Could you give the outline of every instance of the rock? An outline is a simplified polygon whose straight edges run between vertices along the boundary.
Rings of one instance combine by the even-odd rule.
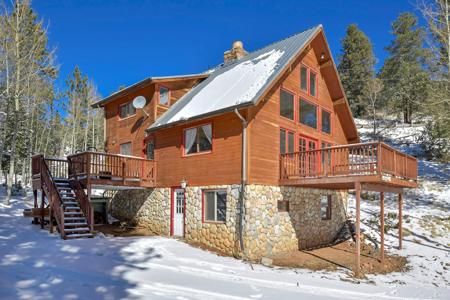
[[[261,260],[261,264],[268,267],[272,267],[273,261],[273,259],[266,257],[262,257]]]

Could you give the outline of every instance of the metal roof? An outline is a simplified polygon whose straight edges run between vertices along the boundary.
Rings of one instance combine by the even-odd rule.
[[[147,129],[150,131],[184,122],[202,118],[213,115],[232,110],[236,108],[255,105],[266,90],[270,87],[272,82],[277,79],[286,66],[290,64],[298,52],[303,49],[318,32],[322,29],[322,24],[272,44],[253,52],[238,60],[227,64],[223,64],[213,70],[208,77],[182,97]],[[269,76],[265,78],[265,82],[259,84],[255,87],[254,83],[248,85],[248,89],[253,88],[258,90],[250,93],[251,97],[240,101],[240,99],[229,99],[228,95],[233,95],[233,89],[240,85],[241,90],[243,84],[241,76],[226,76],[227,73],[235,72],[237,68],[245,64],[253,66],[262,58],[274,52],[278,53],[273,69]],[[210,84],[215,86],[214,95],[221,95],[215,99],[208,98],[212,93],[205,92]],[[249,72],[254,71],[249,68]]]

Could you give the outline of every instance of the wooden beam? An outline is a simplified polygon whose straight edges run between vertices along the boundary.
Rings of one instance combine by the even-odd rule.
[[[398,194],[399,196],[398,200],[399,208],[398,214],[399,220],[398,228],[399,232],[399,250],[403,249],[402,248],[402,238],[403,234],[402,229],[402,213],[403,197],[403,193],[400,193]]]
[[[403,188],[399,187],[395,187],[386,185],[369,183],[366,183],[362,184],[362,189],[367,191],[371,191],[383,193],[385,192],[399,194],[403,192]]]
[[[310,44],[308,44],[302,52],[302,53],[306,53],[305,54],[309,52],[312,48]]]
[[[356,220],[355,224],[356,230],[356,246],[355,244],[356,249],[355,256],[356,254],[355,261],[355,271],[354,269],[355,276],[359,276],[360,272],[360,246],[361,241],[360,230],[360,211],[361,185],[359,182],[355,182],[356,200]]]
[[[333,61],[330,59],[329,59],[325,61],[321,64],[320,65],[320,69],[323,69],[327,67],[333,66]]]
[[[380,254],[380,258],[381,262],[384,262],[384,192],[380,192],[380,233],[381,239]]]
[[[334,106],[341,105],[346,103],[346,101],[344,97],[336,99],[333,99],[333,104]]]

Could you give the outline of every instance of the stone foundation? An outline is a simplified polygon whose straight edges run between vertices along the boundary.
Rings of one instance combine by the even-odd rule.
[[[332,242],[343,225],[347,218],[347,191],[340,191],[281,186],[247,185],[245,196],[245,210],[243,234],[244,248],[243,256],[247,259],[255,260],[278,253],[293,251],[299,249],[315,247]],[[185,191],[186,199],[185,224],[185,239],[191,242],[200,243],[218,250],[226,255],[235,255],[238,248],[238,217],[237,208],[240,185],[223,185],[217,186],[187,187]],[[128,220],[137,225],[145,227],[160,235],[170,235],[170,215],[171,188],[156,188],[154,189],[118,191],[112,202],[112,210],[113,216],[121,220]],[[203,203],[202,190],[225,189],[227,193],[226,222],[203,222]],[[331,195],[332,199],[331,220],[322,220],[320,213],[320,199],[321,195]],[[285,212],[278,211],[278,203],[281,199],[289,202],[289,211]]]

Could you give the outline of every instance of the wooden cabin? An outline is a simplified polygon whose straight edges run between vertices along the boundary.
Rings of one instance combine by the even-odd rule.
[[[224,63],[204,73],[169,77],[152,77],[117,92],[93,105],[105,111],[105,153],[85,152],[69,156],[66,163],[69,182],[79,194],[85,189],[87,202],[92,188],[120,189],[112,201],[114,216],[148,227],[159,234],[177,236],[215,248],[225,253],[242,255],[252,260],[280,252],[316,247],[333,242],[348,219],[347,206],[348,189],[356,189],[358,209],[360,190],[367,190],[400,194],[400,210],[403,188],[417,187],[417,160],[380,142],[361,143],[321,24],[258,50],[248,53],[241,42],[235,42],[230,50],[224,52]],[[145,97],[145,107],[136,109],[132,101],[139,96]],[[39,176],[36,170],[36,184]]]

